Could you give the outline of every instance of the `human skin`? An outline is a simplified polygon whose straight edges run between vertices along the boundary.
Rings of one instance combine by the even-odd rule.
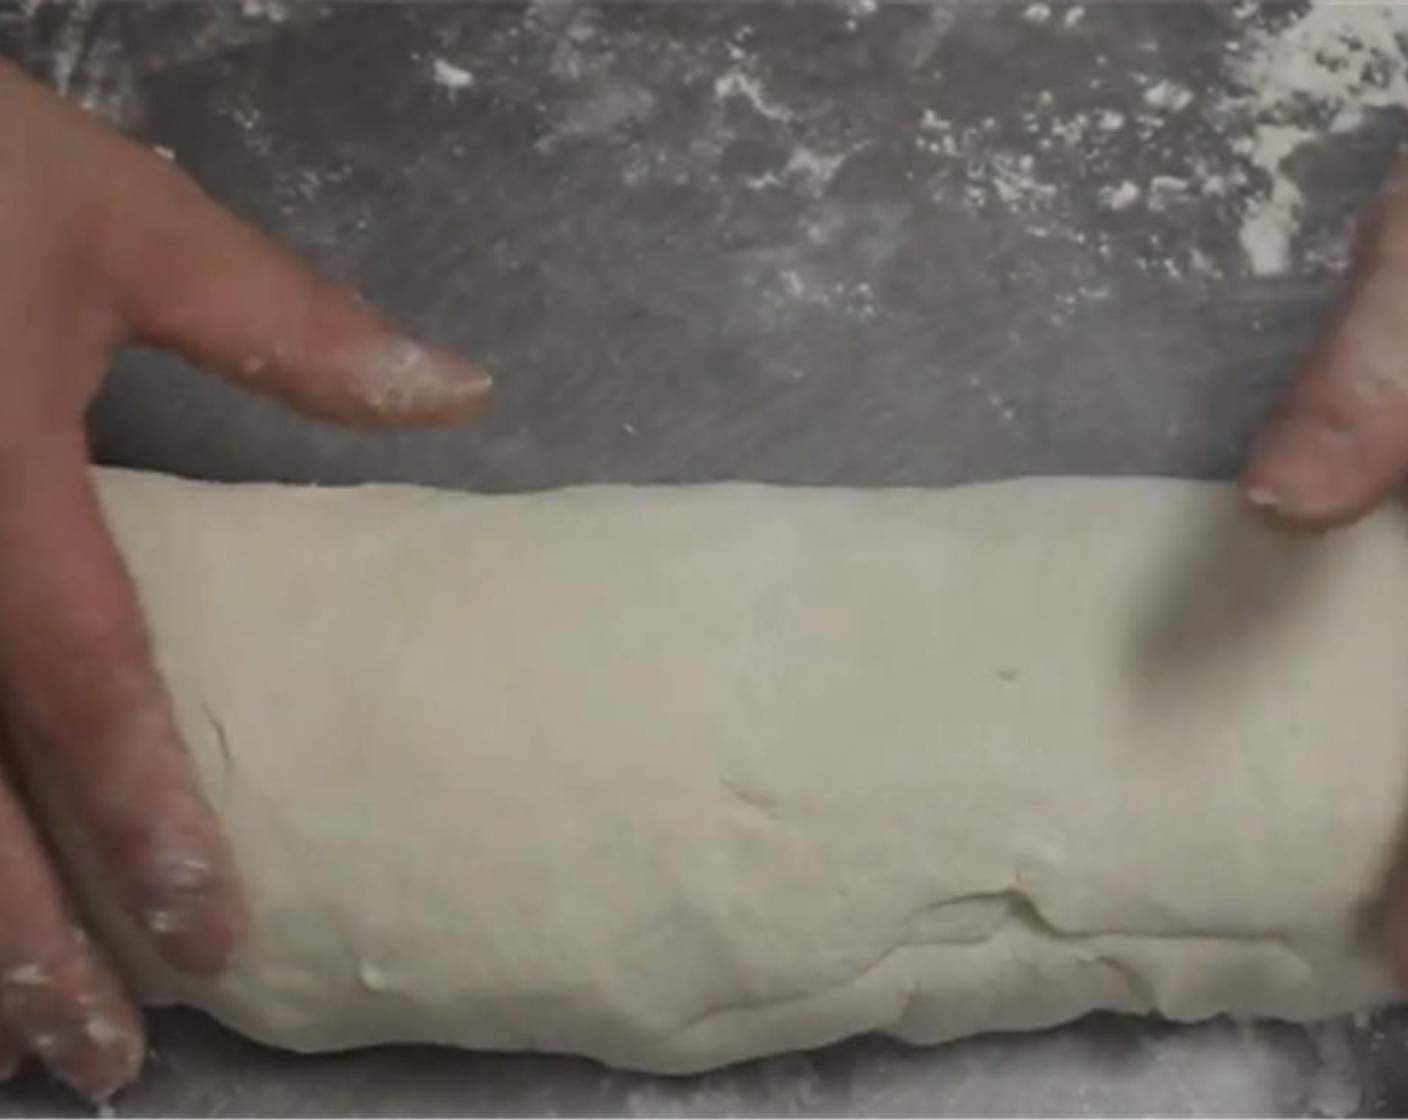
[[[132,342],[173,350],[220,376],[330,422],[366,427],[459,423],[487,402],[489,380],[450,354],[410,342],[351,293],[324,280],[209,200],[187,176],[141,147],[124,140],[0,60],[0,665],[6,766],[0,766],[0,1080],[33,1054],[58,1078],[92,1100],[104,1099],[138,1075],[143,1054],[141,1017],[99,944],[87,937],[17,783],[16,752],[45,776],[86,829],[127,907],[173,966],[198,974],[217,972],[237,949],[248,922],[231,856],[198,785],[152,657],[133,589],[97,505],[89,473],[83,421],[115,349]],[[1320,531],[1350,522],[1373,508],[1408,475],[1408,174],[1398,174],[1367,223],[1339,319],[1303,369],[1255,447],[1243,484],[1250,508],[1294,530]],[[1401,975],[1408,979],[1408,904],[1391,907],[1390,946]]]
[[[236,950],[248,921],[232,859],[180,737],[128,577],[101,514],[90,477],[84,420],[115,349],[131,342],[169,349],[222,376],[323,420],[363,427],[454,423],[476,412],[488,399],[489,379],[451,355],[410,342],[350,292],[330,284],[208,199],[187,176],[144,148],[122,139],[0,61],[0,601],[0,683],[6,768],[0,771],[0,1078],[14,1070],[25,1055],[36,1055],[56,1077],[90,1099],[103,1100],[138,1074],[144,1049],[139,1013],[100,946],[87,936],[15,781],[24,765],[40,770],[83,826],[125,905],[173,966],[196,975],[217,972]]]

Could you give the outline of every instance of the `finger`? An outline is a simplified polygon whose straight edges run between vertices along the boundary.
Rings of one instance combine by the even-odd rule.
[[[363,426],[455,423],[480,410],[487,401],[491,379],[451,354],[408,340],[348,290],[323,280],[305,265],[212,202],[184,175],[147,153],[130,153],[123,170],[132,204],[114,220],[105,258],[129,325],[141,341],[175,351],[251,389],[277,397],[310,414],[339,423]]]
[[[1408,881],[1400,878],[1388,907],[1387,943],[1394,976],[1401,992],[1408,993]]]
[[[0,1020],[4,1024],[7,1053],[16,1054],[16,1046],[35,1053],[58,1079],[91,1100],[104,1100],[138,1075],[143,1051],[140,1019],[114,974],[98,956],[67,906],[42,844],[10,786],[0,780],[0,883],[4,884],[4,916],[0,924]]]
[[[105,525],[88,474],[81,435],[50,439],[18,460],[0,461],[0,665],[12,714],[32,742],[31,756],[81,823],[129,908],[173,966],[203,974],[220,969],[233,953],[247,922],[229,851],[199,787],[197,773],[177,730],[169,699],[155,669],[132,585]]]
[[[1378,210],[1364,230],[1347,303],[1323,344],[1302,370],[1283,405],[1257,444],[1244,480],[1248,501],[1291,526],[1312,529],[1327,528],[1356,519],[1377,504],[1408,472],[1408,167],[1407,163],[1394,178]]]
[[[0,1025],[0,1084],[10,1080],[17,1074],[23,1065],[25,1057],[25,1053],[19,1041],[9,1032]]]

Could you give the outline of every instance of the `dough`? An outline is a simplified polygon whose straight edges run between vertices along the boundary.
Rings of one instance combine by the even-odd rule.
[[[415,1039],[480,1048],[566,1051],[644,1070],[682,1072],[876,1029],[921,1044],[985,1030],[1043,1027],[1102,1007],[1192,1020],[1224,1011],[1299,1019],[1356,1009],[1390,997],[1374,921],[1408,806],[1408,530],[1395,513],[1324,541],[1289,540],[1248,523],[1225,487],[1165,481],[1032,480],[939,492],[787,490],[745,485],[584,489],[490,498],[390,487],[335,490],[216,486],[106,471],[101,490],[143,597],[188,738],[235,844],[257,908],[258,938],[220,983],[182,982],[142,957],[115,916],[149,1002],[192,1004],[259,1040],[306,1051]]]

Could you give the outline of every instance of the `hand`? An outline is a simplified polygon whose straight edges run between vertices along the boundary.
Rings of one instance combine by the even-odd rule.
[[[1246,499],[1257,509],[1293,529],[1322,530],[1348,523],[1367,513],[1408,477],[1408,162],[1397,168],[1377,209],[1363,227],[1348,294],[1337,321],[1303,370],[1256,446],[1244,480]],[[1389,949],[1400,984],[1408,991],[1408,883],[1400,883],[1389,909]]]
[[[97,503],[88,468],[83,419],[115,348],[130,342],[169,348],[255,391],[274,395],[314,416],[352,425],[431,424],[461,420],[485,403],[489,380],[456,359],[407,341],[350,294],[323,281],[211,202],[183,173],[104,129],[0,60],[0,696],[11,746],[20,741],[89,837],[126,906],[171,965],[193,974],[219,971],[235,950],[248,922],[229,852],[200,789],[151,654],[134,592]],[[104,1099],[137,1075],[144,1048],[138,1012],[100,949],[86,935],[11,771],[0,771],[0,1079],[31,1053],[67,1084],[92,1099]]]
[[[1371,510],[1408,476],[1408,163],[1405,159],[1396,170],[1380,202],[1362,228],[1347,298],[1337,321],[1303,369],[1254,450],[1244,481],[1246,497],[1253,506],[1290,527],[1318,531],[1350,523]]]

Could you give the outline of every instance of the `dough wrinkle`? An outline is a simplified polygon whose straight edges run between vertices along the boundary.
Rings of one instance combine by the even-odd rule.
[[[1158,1008],[1160,1004],[1159,997],[1154,985],[1136,966],[1111,953],[1097,952],[1092,959],[1114,971],[1121,979],[1128,989],[1135,1009],[1147,1012]]]
[[[964,945],[979,944],[997,935],[1010,923],[1033,935],[1057,941],[1079,943],[1102,937],[1117,937],[1139,942],[1155,942],[1171,940],[1281,947],[1295,953],[1290,940],[1273,932],[1241,933],[1236,931],[1212,932],[1176,928],[1176,919],[1169,915],[1170,932],[1157,934],[1135,927],[1071,928],[1061,925],[1045,911],[1034,892],[1015,886],[1004,889],[971,892],[942,900],[917,910],[905,924],[911,933],[901,943],[917,947],[946,944]]]
[[[234,776],[234,755],[231,749],[227,728],[207,699],[202,696],[200,703],[202,714],[213,734],[221,764],[223,777],[228,781]]]
[[[874,960],[836,983],[814,987],[803,993],[776,999],[722,1003],[707,1008],[659,1036],[658,1042],[666,1047],[672,1041],[692,1032],[705,1029],[716,1020],[743,1013],[758,1014],[778,1011],[789,1007],[802,1006],[824,1001],[826,997],[858,986],[872,976],[884,970],[897,955],[917,947],[899,943],[888,948]],[[866,1029],[879,1030],[900,1019],[895,1018],[883,1023],[875,1023]]]

